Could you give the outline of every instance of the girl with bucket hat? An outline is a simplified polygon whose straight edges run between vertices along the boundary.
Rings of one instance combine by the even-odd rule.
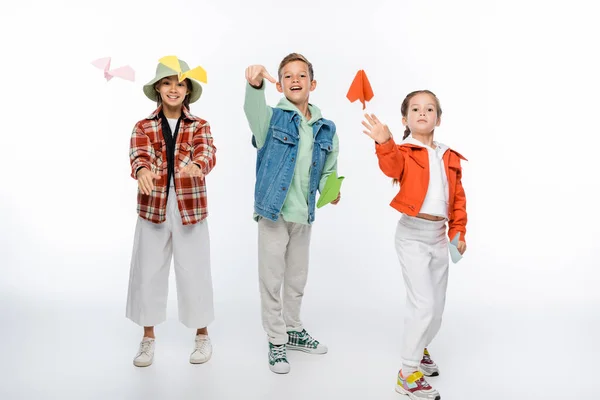
[[[191,364],[204,363],[210,359],[213,350],[206,327],[214,320],[213,294],[210,261],[210,246],[207,220],[207,200],[205,178],[216,164],[215,149],[208,122],[189,113],[189,105],[200,99],[202,88],[199,81],[206,83],[206,74],[201,67],[190,69],[186,63],[172,55],[159,60],[155,77],[143,87],[144,94],[158,105],[156,110],[135,124],[130,143],[131,176],[138,181],[137,210],[138,214],[131,263],[126,312],[126,317],[144,328],[143,338],[133,362],[137,367],[150,366],[153,361],[155,341],[154,326],[166,320],[168,282],[171,259],[174,260],[178,299],[179,320],[187,327],[196,329],[195,346],[190,358]]]

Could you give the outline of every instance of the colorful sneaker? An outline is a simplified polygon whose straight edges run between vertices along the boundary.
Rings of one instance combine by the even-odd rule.
[[[313,338],[304,330],[304,329],[300,332],[294,331],[288,331],[288,341],[287,345],[290,350],[296,350],[305,352],[313,354],[323,354],[327,353],[328,349],[325,345],[321,344]]]
[[[193,351],[190,356],[190,363],[195,364],[201,364],[207,362],[211,358],[212,352],[212,345],[209,336],[202,334],[198,334],[195,338],[195,347]]]
[[[422,373],[419,371],[414,372],[407,377],[403,377],[400,370],[397,379],[396,391],[401,394],[407,395],[412,400],[440,400],[441,398],[438,391],[432,388],[424,378]]]
[[[290,366],[287,360],[286,348],[286,344],[280,345],[274,345],[269,342],[269,367],[272,372],[279,374],[287,374],[290,370]]]
[[[439,376],[439,371],[438,367],[435,362],[431,360],[430,355],[427,349],[425,348],[423,357],[421,361],[419,366],[419,370],[426,376]]]
[[[155,344],[155,339],[146,337],[145,336],[140,344],[138,352],[134,358],[133,363],[136,367],[146,367],[152,364],[153,360]]]

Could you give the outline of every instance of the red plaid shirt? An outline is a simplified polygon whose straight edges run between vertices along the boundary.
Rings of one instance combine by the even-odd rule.
[[[211,171],[216,162],[216,151],[208,122],[192,115],[184,106],[176,143],[174,159],[176,161],[174,182],[178,205],[183,225],[194,224],[208,217],[205,178],[194,177],[179,174],[178,170],[192,162],[198,165],[205,176]],[[136,123],[132,133],[130,148],[131,175],[135,180],[137,169],[144,167],[159,175],[160,179],[155,181],[155,187],[150,195],[144,195],[138,188],[137,209],[139,216],[154,223],[162,223],[166,220],[167,184],[167,160],[166,145],[162,133],[162,121],[159,116],[162,106],[158,107],[150,116]]]

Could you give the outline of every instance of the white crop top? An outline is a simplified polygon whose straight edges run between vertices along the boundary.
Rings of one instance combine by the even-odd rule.
[[[419,212],[422,213],[445,218],[448,219],[448,201],[449,197],[448,182],[443,160],[443,156],[449,147],[434,141],[435,149],[426,145],[409,135],[402,143],[409,143],[426,148],[428,153],[430,178],[428,189],[422,206]]]

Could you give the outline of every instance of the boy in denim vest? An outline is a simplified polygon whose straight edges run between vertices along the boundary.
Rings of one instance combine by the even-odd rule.
[[[258,223],[258,255],[262,316],[263,326],[269,338],[269,366],[272,372],[284,374],[290,371],[285,349],[302,351],[313,354],[325,354],[328,348],[311,337],[303,327],[300,317],[301,303],[307,279],[311,226],[315,216],[316,192],[322,190],[329,175],[336,171],[339,146],[334,123],[323,118],[319,109],[308,102],[310,92],[316,88],[312,64],[302,55],[292,52],[280,62],[277,81],[260,65],[249,66],[246,70],[247,82],[244,110],[253,134],[252,143],[257,152],[254,216]],[[276,85],[277,90],[285,95],[274,109],[266,104],[264,79]],[[331,203],[338,204],[339,197]]]

